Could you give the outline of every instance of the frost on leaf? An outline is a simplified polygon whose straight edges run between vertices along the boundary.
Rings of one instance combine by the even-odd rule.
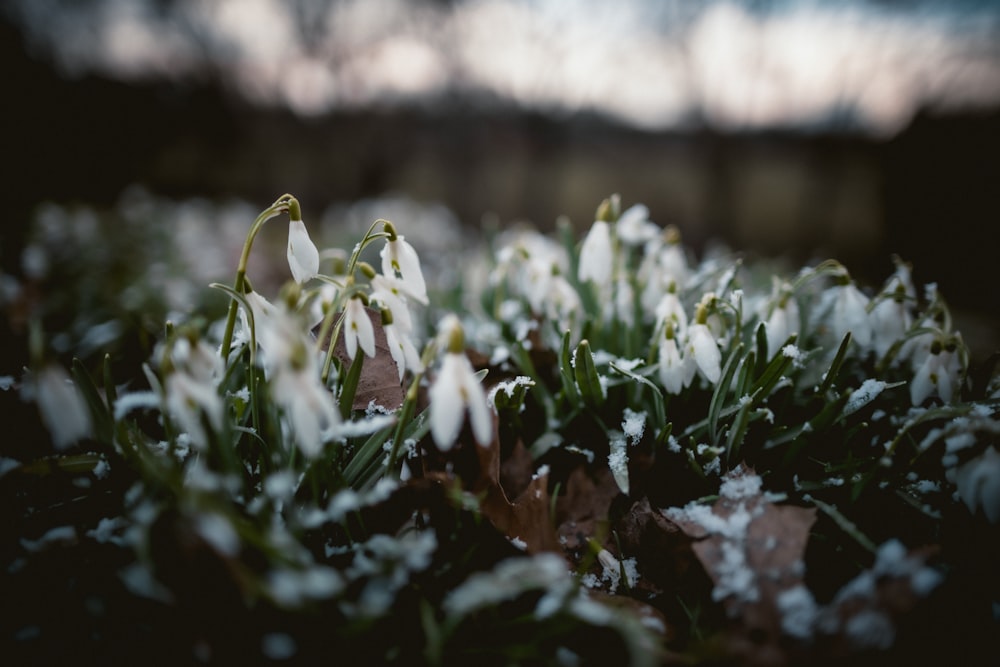
[[[763,636],[769,643],[776,644],[782,635],[802,636],[803,629],[786,620],[785,613],[799,613],[810,604],[803,597],[804,555],[810,529],[815,520],[815,509],[773,504],[762,493],[761,479],[751,470],[741,465],[724,477],[720,497],[711,507],[692,502],[683,508],[672,508],[662,511],[665,517],[679,526],[684,533],[696,540],[690,547],[713,583],[712,598],[722,603],[730,618],[742,621],[737,625],[748,637],[752,633],[757,641]],[[739,646],[743,640],[737,636],[732,639]]]

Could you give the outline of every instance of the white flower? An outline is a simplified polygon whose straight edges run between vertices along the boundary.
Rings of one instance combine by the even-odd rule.
[[[617,281],[615,290],[614,299],[615,313],[619,321],[629,326],[634,324],[635,316],[634,291],[629,280],[625,278],[622,278]]]
[[[217,389],[217,383],[224,371],[221,358],[203,340],[193,341],[186,336],[179,336],[170,347],[170,359],[172,369],[165,379],[166,407],[182,431],[189,435],[195,447],[203,450],[208,447],[210,435],[204,427],[203,415],[207,417],[210,425],[216,432],[221,431],[225,407],[224,402]]]
[[[917,369],[913,380],[910,385],[911,401],[914,406],[920,405],[929,397],[935,394],[945,403],[949,403],[958,384],[961,370],[961,363],[955,351],[955,343],[947,344],[940,340],[935,340],[923,361]]]
[[[387,240],[380,253],[382,261],[382,272],[388,276],[394,276],[398,273],[406,292],[415,299],[424,305],[428,304],[425,280],[422,274],[419,258],[414,248],[404,240],[404,236],[398,234],[394,240]]]
[[[775,306],[765,324],[766,336],[769,356],[775,356],[791,335],[798,333],[800,313],[796,300],[789,295]]]
[[[870,319],[872,324],[873,346],[878,357],[882,359],[894,343],[902,338],[909,329],[912,323],[912,319],[905,302],[900,295],[885,298],[877,303],[871,312]]]
[[[493,418],[486,394],[463,350],[464,344],[462,328],[455,315],[448,315],[441,321],[440,332],[447,342],[447,350],[436,378],[429,391],[430,406],[430,430],[436,445],[442,450],[448,450],[454,445],[464,422],[467,408],[474,437],[481,446],[487,446],[493,440]]]
[[[683,388],[689,386],[696,371],[696,366],[692,358],[688,356],[682,357],[681,353],[674,335],[673,325],[668,322],[665,336],[661,339],[658,351],[658,370],[661,383],[670,394],[679,394]]]
[[[559,323],[560,330],[572,329],[578,314],[582,308],[582,303],[578,294],[569,282],[561,275],[554,275],[551,280],[545,301],[546,311],[546,317]]]
[[[671,322],[675,328],[676,335],[682,338],[686,335],[688,320],[682,304],[676,292],[676,283],[671,282],[668,291],[664,293],[655,307],[656,323],[655,331],[659,331],[666,323]]]
[[[375,342],[374,329],[361,299],[357,298],[350,298],[345,307],[343,334],[346,350],[350,358],[354,360],[359,345],[367,356],[375,357]]]
[[[193,447],[204,452],[209,445],[210,435],[205,429],[202,416],[206,416],[212,428],[217,432],[221,430],[225,407],[224,403],[213,382],[204,382],[190,373],[179,370],[168,375],[165,382],[166,402],[167,409],[181,431],[189,434]]]
[[[617,222],[617,233],[622,242],[628,245],[635,246],[641,245],[655,238],[660,233],[660,228],[649,220],[649,210],[644,204],[636,204],[621,213]]]
[[[582,243],[579,258],[578,278],[581,282],[592,281],[599,285],[605,285],[610,282],[613,262],[611,242],[610,227],[606,221],[596,220]]]
[[[304,339],[299,338],[293,345],[286,346],[290,357],[271,364],[271,396],[281,406],[295,436],[295,442],[306,457],[314,458],[321,453],[325,432],[339,424],[340,418],[333,395],[320,379],[319,363]]]
[[[688,341],[687,350],[696,362],[698,370],[710,383],[714,384],[719,381],[721,374],[721,353],[715,339],[706,324],[697,323],[688,328]]]
[[[400,381],[402,381],[405,370],[409,370],[414,373],[420,373],[423,369],[423,365],[416,349],[407,332],[393,322],[383,324],[383,329],[385,333],[388,348],[397,366]]]
[[[319,253],[309,236],[303,221],[299,220],[290,220],[287,250],[287,257],[292,276],[297,283],[303,283],[319,273]]]
[[[51,434],[54,446],[58,449],[65,449],[80,439],[89,436],[91,432],[91,424],[90,415],[85,401],[68,374],[60,365],[48,364],[38,371],[31,386],[43,421]]]
[[[866,350],[870,347],[872,340],[872,327],[867,310],[869,300],[858,288],[853,282],[848,282],[830,288],[834,291],[834,297],[833,309],[829,317],[832,332],[839,341],[850,331],[853,339],[861,349]],[[845,273],[844,279],[848,280]]]
[[[983,454],[957,467],[954,472],[954,478],[960,498],[964,501],[970,512],[975,513],[981,507],[987,519],[994,524],[1000,522],[1000,455],[994,447],[988,446]]]
[[[411,315],[404,296],[405,286],[402,281],[394,277],[378,274],[371,279],[372,291],[370,295],[370,299],[378,301],[391,312],[393,321],[401,331],[408,332],[413,331],[413,324]]]

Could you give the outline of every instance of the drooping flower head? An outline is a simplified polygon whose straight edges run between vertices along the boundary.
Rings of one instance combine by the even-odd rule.
[[[448,315],[442,321],[439,327],[440,335],[446,343],[446,349],[437,376],[429,391],[430,405],[430,426],[431,434],[438,448],[448,450],[454,446],[463,425],[467,410],[474,439],[482,446],[487,446],[493,439],[493,418],[484,389],[478,380],[464,350],[464,336],[461,325],[456,316]]]
[[[386,342],[392,357],[397,367],[399,380],[402,381],[405,371],[409,370],[414,373],[420,373],[424,368],[420,356],[410,337],[408,329],[395,325],[393,311],[387,308],[382,308],[382,325],[386,338]]]
[[[694,324],[689,327],[687,351],[696,362],[698,371],[712,384],[717,383],[721,376],[721,353],[716,339],[712,334],[707,324],[708,314],[708,306],[715,298],[715,294],[707,293],[697,307]]]
[[[419,258],[414,248],[402,236],[397,234],[393,225],[386,220],[384,230],[389,236],[386,243],[381,250],[382,270],[385,275],[394,277],[398,275],[402,282],[407,293],[422,304],[428,304],[425,280],[422,274]]]
[[[359,345],[368,357],[375,357],[375,341],[374,328],[365,309],[363,300],[358,296],[348,300],[345,309],[343,331],[345,347],[349,357],[353,360],[356,355]]]
[[[303,283],[319,273],[319,252],[309,235],[302,220],[292,218],[289,222],[289,231],[287,249],[287,258],[293,278],[297,283]]]

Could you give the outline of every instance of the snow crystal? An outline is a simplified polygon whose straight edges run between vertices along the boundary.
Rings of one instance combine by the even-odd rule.
[[[207,542],[217,551],[228,556],[236,556],[240,549],[240,540],[239,536],[228,519],[215,512],[198,515],[195,524],[195,528],[202,538]]]
[[[725,498],[732,500],[739,500],[747,498],[751,498],[759,495],[762,487],[762,480],[758,475],[752,474],[743,474],[739,476],[730,475],[725,478],[722,483],[720,489],[720,495]]]
[[[502,561],[491,571],[475,573],[450,592],[443,601],[443,608],[450,616],[463,616],[473,611],[515,598],[525,591],[533,589],[552,589],[571,585],[563,557],[550,553],[544,553],[531,557],[506,559]]]
[[[787,635],[801,639],[808,639],[811,635],[818,613],[816,602],[808,588],[801,584],[778,593],[776,600],[778,611],[782,614],[781,623],[782,629]]]
[[[799,361],[802,355],[800,350],[795,344],[789,344],[784,346],[781,350],[782,355],[794,361]]]
[[[263,488],[265,493],[271,498],[277,500],[289,500],[294,493],[298,485],[298,476],[290,470],[285,469],[271,474],[264,481]]]
[[[105,458],[101,457],[98,461],[92,472],[97,479],[101,480],[107,477],[110,470],[110,466]]]
[[[261,651],[269,659],[278,661],[292,658],[297,653],[297,645],[294,639],[286,633],[275,632],[263,635],[261,639]]]
[[[891,647],[895,638],[895,629],[891,621],[883,612],[868,609],[863,610],[849,618],[844,626],[846,634],[857,649],[887,649]]]
[[[623,421],[621,426],[625,435],[633,446],[637,444],[641,439],[644,433],[645,425],[648,414],[644,411],[634,411],[629,408],[625,408]]]
[[[976,444],[976,437],[974,433],[970,432],[963,432],[956,435],[945,438],[946,452],[950,453],[954,453],[970,447]],[[957,418],[953,423],[958,422]]]
[[[524,551],[527,549],[527,543],[520,538],[515,536],[509,539],[510,543],[519,550]]]
[[[864,381],[859,388],[853,391],[850,395],[843,409],[843,415],[850,415],[859,410],[876,398],[887,386],[886,382],[869,378]]]
[[[667,445],[669,451],[673,453],[681,453],[682,449],[678,441],[674,435],[668,436]]]
[[[13,459],[4,457],[0,457],[0,477],[2,477],[9,472],[21,466],[20,462]]]
[[[25,551],[32,553],[41,551],[55,545],[62,545],[75,543],[77,539],[77,535],[73,526],[66,525],[53,528],[49,530],[36,540],[21,539],[20,541]]]
[[[0,376],[0,390],[7,391],[14,387],[16,384],[14,377],[9,375]]]
[[[84,536],[91,538],[100,543],[111,543],[121,546],[125,544],[125,540],[115,535],[115,532],[127,526],[129,522],[123,517],[120,516],[112,518],[102,518],[94,529],[88,530]]]
[[[745,549],[741,543],[726,540],[722,542],[720,546],[722,556],[719,562],[715,565],[714,570],[717,580],[712,593],[713,600],[720,601],[732,595],[743,601],[756,601],[759,597],[759,591],[756,586],[756,575],[747,562]]]
[[[121,421],[131,410],[144,409],[158,409],[160,406],[160,399],[153,391],[138,391],[119,396],[114,406],[114,417],[115,421]]]
[[[610,452],[608,456],[608,464],[611,471],[617,484],[623,493],[628,494],[629,490],[628,456],[626,450],[626,442],[624,438],[614,438],[609,442]]]
[[[546,476],[550,474],[550,467],[546,464],[541,465],[532,477],[532,481]]]

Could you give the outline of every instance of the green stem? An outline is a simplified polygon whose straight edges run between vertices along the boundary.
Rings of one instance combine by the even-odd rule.
[[[258,216],[251,227],[243,247],[238,266],[233,288],[238,293],[245,293],[246,273],[250,253],[254,240],[264,223],[282,213],[287,212],[295,219],[301,219],[299,203],[292,195],[284,194]],[[238,302],[234,299],[230,301],[226,325],[222,341],[221,352],[224,361],[228,363],[228,357],[232,341],[238,309]]]

